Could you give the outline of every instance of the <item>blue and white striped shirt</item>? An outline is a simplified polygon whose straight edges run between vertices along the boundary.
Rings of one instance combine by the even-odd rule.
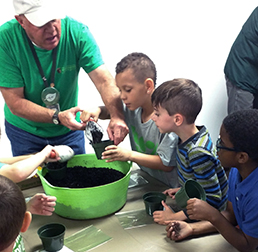
[[[178,145],[177,152],[177,164],[179,180],[180,185],[183,186],[183,185],[187,179],[193,179],[200,183],[204,189],[206,193],[207,202],[214,207],[219,210],[223,210],[226,208],[227,200],[228,183],[226,174],[224,170],[216,156],[216,150],[213,144],[209,134],[205,126],[198,127],[199,130],[200,131],[183,143]]]

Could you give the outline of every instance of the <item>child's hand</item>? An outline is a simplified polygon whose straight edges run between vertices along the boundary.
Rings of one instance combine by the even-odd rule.
[[[52,196],[48,196],[42,193],[37,193],[39,194],[34,195],[27,204],[27,209],[33,214],[50,216],[53,212],[55,209],[56,201],[56,197]]]
[[[167,225],[166,229],[167,233],[167,237],[171,239],[172,240],[176,241],[181,240],[193,234],[193,230],[190,224],[184,221],[170,221],[166,223]]]
[[[99,115],[101,111],[99,107],[96,108],[87,110],[83,110],[80,116],[80,120],[84,123],[87,123],[90,119],[91,117],[94,121],[98,122],[97,121],[99,117]]]
[[[60,160],[60,158],[58,152],[54,149],[56,148],[50,145],[47,145],[42,151],[37,154],[44,155],[44,161],[47,162],[54,162]]]
[[[55,162],[60,160],[59,154],[58,153],[56,149],[54,149],[56,148],[50,145],[48,145],[39,153],[43,153],[41,154],[45,155],[45,162]]]
[[[173,214],[173,212],[167,204],[163,201],[162,200],[162,204],[164,208],[164,210],[162,211],[155,211],[153,214],[153,218],[155,222],[162,225],[166,225],[166,224],[165,220],[166,221],[173,219],[174,212]]]
[[[169,196],[173,199],[175,199],[175,196],[176,192],[180,190],[180,188],[172,188],[165,190],[163,193]]]
[[[115,145],[110,145],[105,148],[105,150],[102,154],[102,159],[107,159],[106,162],[110,162],[119,160],[120,161],[128,161],[130,160],[131,152],[130,150],[124,149],[121,148]]]
[[[187,201],[187,213],[190,219],[199,220],[203,220],[212,221],[210,220],[220,212],[205,201],[196,198],[192,198]]]

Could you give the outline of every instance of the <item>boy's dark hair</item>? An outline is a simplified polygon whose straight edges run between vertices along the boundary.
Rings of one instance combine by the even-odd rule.
[[[247,110],[243,110],[237,111],[227,116],[223,121],[223,125],[225,129],[229,136],[229,138],[235,149],[242,151],[247,153],[252,160],[258,162],[258,109],[249,109]]]
[[[152,60],[146,55],[142,53],[139,53],[135,52],[130,54],[129,54],[122,59],[118,64],[117,62],[116,70],[116,74],[122,73],[123,72],[128,69],[132,70],[135,77],[138,82],[143,83],[147,78],[151,78],[153,81],[155,87],[156,83],[157,75],[156,68]]]
[[[157,108],[159,106],[167,110],[167,111],[170,116],[177,113],[182,114],[186,119],[186,123],[190,124],[194,123],[196,118],[200,111],[202,107],[202,92],[200,88],[196,83],[191,80],[181,78],[177,79],[174,79],[170,81],[165,82],[156,88],[152,95],[152,102],[153,106]]]
[[[1,175],[0,176],[0,213],[1,217],[0,226],[0,252],[6,248],[11,245],[11,243],[15,241],[20,232],[23,222],[26,210],[26,205],[24,197],[18,185],[9,179]]]

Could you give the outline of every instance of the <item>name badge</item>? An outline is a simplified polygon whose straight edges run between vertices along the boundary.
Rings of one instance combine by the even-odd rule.
[[[52,87],[47,87],[42,91],[41,96],[42,101],[43,101],[47,108],[54,109],[60,111],[59,101],[60,97],[60,93],[59,92],[56,88]]]

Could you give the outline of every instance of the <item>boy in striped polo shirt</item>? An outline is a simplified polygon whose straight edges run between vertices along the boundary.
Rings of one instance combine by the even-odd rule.
[[[152,101],[155,113],[153,119],[161,133],[175,132],[179,138],[177,149],[177,161],[178,175],[180,186],[183,186],[186,180],[193,179],[200,183],[206,193],[207,202],[220,211],[226,209],[228,184],[226,174],[224,170],[216,156],[216,149],[205,126],[195,126],[195,120],[202,107],[202,92],[199,86],[193,81],[186,79],[176,79],[166,82],[159,86],[152,94]],[[172,220],[184,220],[188,219],[186,209],[175,213],[163,202],[164,211],[156,211],[153,215],[154,221],[160,224],[165,224],[165,221]],[[175,194],[180,188],[173,188],[163,192],[173,198]]]

